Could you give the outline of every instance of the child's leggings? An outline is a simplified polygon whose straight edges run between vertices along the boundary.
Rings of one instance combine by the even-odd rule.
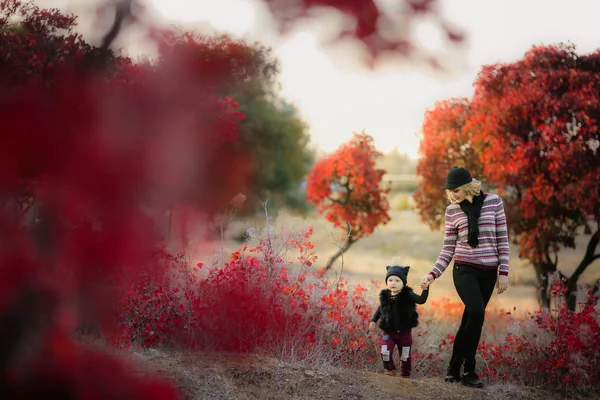
[[[381,355],[384,367],[387,370],[396,370],[396,369],[393,359],[393,354],[395,346],[397,345],[400,356],[401,366],[401,376],[410,376],[411,372],[411,358],[412,336],[412,329],[406,329],[394,333],[384,332],[381,339]],[[385,360],[385,356],[386,352],[389,352],[389,360]]]

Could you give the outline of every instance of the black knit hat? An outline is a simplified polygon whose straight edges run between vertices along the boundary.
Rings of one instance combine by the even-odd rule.
[[[398,276],[403,282],[406,287],[407,281],[407,277],[410,267],[411,266],[386,266],[387,271],[385,281],[387,285],[387,281],[390,276]]]
[[[454,167],[448,174],[447,181],[447,185],[446,183],[445,189],[452,190],[469,183],[472,181],[471,175],[467,169],[460,167]]]

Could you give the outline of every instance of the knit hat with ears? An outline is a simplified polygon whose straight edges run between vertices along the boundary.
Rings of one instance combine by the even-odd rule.
[[[398,276],[402,281],[405,287],[407,284],[407,277],[410,267],[411,266],[386,266],[387,271],[385,281],[387,285],[387,281],[390,276]]]

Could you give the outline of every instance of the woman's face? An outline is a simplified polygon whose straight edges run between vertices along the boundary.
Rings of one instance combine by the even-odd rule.
[[[451,199],[452,197],[454,203],[458,203],[462,202],[465,198],[465,192],[462,188],[458,188],[450,191],[451,193]]]

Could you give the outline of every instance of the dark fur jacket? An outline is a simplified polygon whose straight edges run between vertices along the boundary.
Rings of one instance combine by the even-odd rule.
[[[411,329],[418,326],[418,313],[416,310],[416,304],[424,304],[428,297],[429,289],[424,290],[421,295],[417,295],[410,286],[405,286],[400,293],[392,297],[390,289],[385,289],[381,291],[379,296],[380,304],[371,320],[376,323],[381,318],[380,328],[386,332],[395,332],[399,330]]]

